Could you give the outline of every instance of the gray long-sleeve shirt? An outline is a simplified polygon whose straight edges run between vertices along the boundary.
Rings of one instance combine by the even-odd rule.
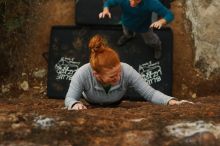
[[[121,78],[118,84],[111,87],[107,94],[103,87],[96,79],[93,75],[92,70],[92,69],[89,63],[87,63],[78,69],[73,76],[65,99],[65,106],[69,108],[74,104],[80,100],[82,94],[83,94],[85,99],[90,102],[92,103],[101,104],[110,104],[119,101],[124,95],[125,94],[128,87],[132,87],[142,96],[147,100],[157,104],[167,104],[169,100],[171,100],[173,97],[168,96],[164,94],[159,91],[154,89],[146,83],[144,79],[141,76],[134,68],[129,65],[125,63],[121,63],[122,70],[121,73]]]

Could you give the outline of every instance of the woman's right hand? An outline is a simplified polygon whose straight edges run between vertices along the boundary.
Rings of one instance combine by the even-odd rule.
[[[88,108],[80,102],[79,102],[75,104],[71,107],[72,108],[68,110],[83,110]]]

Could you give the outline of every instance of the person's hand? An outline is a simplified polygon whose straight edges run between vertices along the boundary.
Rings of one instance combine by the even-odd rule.
[[[157,20],[159,21],[153,22],[150,26],[150,28],[154,28],[159,29],[164,25],[166,24],[166,20],[162,18],[163,19]]]
[[[168,103],[168,105],[178,105],[186,103],[189,104],[194,104],[194,103],[187,100],[181,100],[179,101],[171,99]]]
[[[80,102],[79,102],[75,104],[69,109],[67,110],[83,110],[88,108]]]
[[[111,13],[110,13],[108,8],[104,8],[102,12],[100,13],[99,14],[99,19],[104,18],[106,17],[104,16],[109,16],[107,17],[111,18]]]

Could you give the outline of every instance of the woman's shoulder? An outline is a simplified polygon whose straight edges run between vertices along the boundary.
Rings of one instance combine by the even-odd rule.
[[[83,65],[77,69],[77,72],[82,75],[83,74],[88,74],[92,71],[90,63],[87,63]]]
[[[84,69],[85,70],[91,68],[90,63],[85,63],[87,64],[83,64],[79,69]]]
[[[121,62],[122,70],[124,74],[128,74],[132,72],[134,69],[131,65],[127,64],[128,63]]]
[[[126,70],[129,69],[134,68],[132,66],[124,62],[121,62],[122,69]]]

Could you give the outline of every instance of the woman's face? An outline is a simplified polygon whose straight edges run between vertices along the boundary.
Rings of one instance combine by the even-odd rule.
[[[136,7],[141,1],[142,0],[129,0],[130,2],[130,6],[132,7]]]
[[[104,68],[101,73],[94,73],[94,74],[96,78],[101,84],[106,85],[113,85],[111,86],[118,84],[119,80],[120,82],[121,72],[121,66],[120,64],[112,68]]]

